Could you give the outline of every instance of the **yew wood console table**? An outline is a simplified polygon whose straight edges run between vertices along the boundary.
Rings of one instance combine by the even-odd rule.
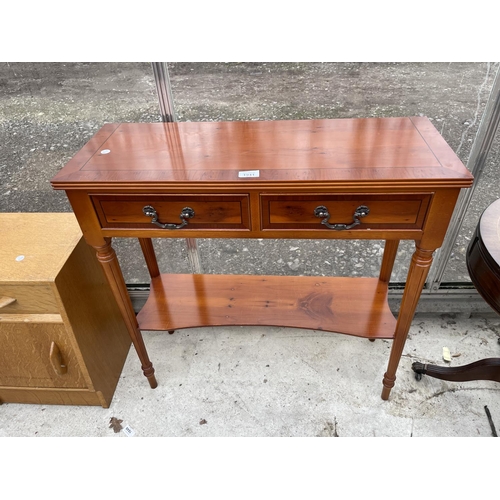
[[[435,251],[442,244],[460,189],[472,186],[472,176],[426,117],[334,119],[271,121],[140,123],[106,124],[51,181],[55,189],[65,190],[87,243],[95,249],[125,319],[143,371],[153,389],[158,384],[140,330],[173,330],[192,327],[227,325],[261,325],[305,328],[353,335],[370,339],[393,339],[392,348],[383,382],[382,399],[387,399],[396,379],[396,372],[416,307]],[[151,238],[373,239],[386,241],[379,277],[337,277],[171,274],[160,274]],[[136,317],[120,267],[111,243],[112,238],[138,237],[152,279],[149,299]],[[414,240],[416,246],[410,266],[397,320],[387,304],[388,286],[400,239]]]

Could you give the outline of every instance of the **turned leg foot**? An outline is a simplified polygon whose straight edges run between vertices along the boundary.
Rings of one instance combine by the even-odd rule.
[[[158,385],[156,378],[154,374],[154,369],[151,363],[150,364],[146,369],[143,365],[142,367],[143,373],[146,377],[148,381],[151,388],[155,389]]]
[[[382,392],[381,397],[384,400],[388,400],[392,388],[394,387],[395,383],[396,377],[389,377],[386,372],[384,375],[383,382],[383,388]]]

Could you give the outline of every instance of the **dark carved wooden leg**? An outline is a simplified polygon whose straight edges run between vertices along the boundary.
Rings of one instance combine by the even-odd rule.
[[[107,279],[110,284],[111,288],[126,322],[129,333],[142,365],[142,369],[150,384],[151,388],[157,388],[157,382],[154,373],[154,369],[148,355],[136,318],[121,270],[114,250],[111,245],[111,239],[106,237],[104,246],[93,246],[97,254],[97,258],[101,264]]]
[[[403,296],[399,313],[392,347],[387,370],[384,375],[383,382],[382,399],[387,400],[391,390],[395,383],[396,377],[396,373],[406,340],[423,287],[430,267],[432,262],[433,250],[425,250],[418,247],[413,255]]]
[[[436,365],[430,365],[417,362],[413,363],[412,370],[418,375],[427,375],[434,378],[456,382],[464,382],[478,380],[487,380],[500,382],[500,358],[487,358],[469,364],[455,367],[443,367]]]

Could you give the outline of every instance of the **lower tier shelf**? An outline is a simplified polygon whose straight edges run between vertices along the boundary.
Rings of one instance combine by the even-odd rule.
[[[185,274],[164,274],[152,279],[150,294],[146,303],[137,316],[140,330],[173,330],[204,326],[278,326],[335,332],[373,339],[379,338],[392,339],[394,335],[396,320],[389,308],[387,300],[388,286],[376,278],[231,275]]]

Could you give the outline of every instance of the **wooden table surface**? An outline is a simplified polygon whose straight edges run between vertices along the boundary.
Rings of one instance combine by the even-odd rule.
[[[141,328],[171,329],[208,325],[251,323],[327,329],[369,338],[393,338],[392,348],[383,382],[382,399],[387,399],[396,379],[396,372],[413,316],[435,251],[443,242],[460,190],[471,187],[473,178],[427,117],[332,119],[268,121],[145,123],[106,124],[51,181],[54,188],[65,190],[88,244],[95,249],[128,325],[130,334],[151,387],[158,385],[142,337]],[[383,239],[386,243],[379,278],[341,282],[327,276],[324,285],[303,280],[304,287],[284,277],[273,277],[257,285],[253,277],[198,278],[160,274],[151,238],[238,238]],[[136,319],[111,240],[116,237],[138,237],[152,280],[150,298]],[[415,240],[415,248],[397,321],[392,320],[385,297],[400,239]],[[276,300],[276,289],[287,289],[286,300]],[[348,294],[341,301],[333,291],[341,288]],[[366,297],[357,304],[355,283],[361,287],[359,297]],[[232,315],[236,298],[239,316]],[[251,294],[247,304],[241,297]],[[311,293],[322,288],[323,294]]]
[[[98,184],[132,183],[137,187],[149,182],[174,184],[241,183],[251,184],[289,182],[334,182],[341,186],[359,186],[376,182],[385,185],[394,185],[402,182],[423,185],[429,179],[433,184],[469,186],[472,180],[471,175],[427,118],[423,117],[388,118],[295,120],[287,121],[136,123],[106,124],[88,143],[52,180],[53,186],[59,189],[66,187],[75,188]],[[260,178],[238,178],[238,171],[260,170]]]

